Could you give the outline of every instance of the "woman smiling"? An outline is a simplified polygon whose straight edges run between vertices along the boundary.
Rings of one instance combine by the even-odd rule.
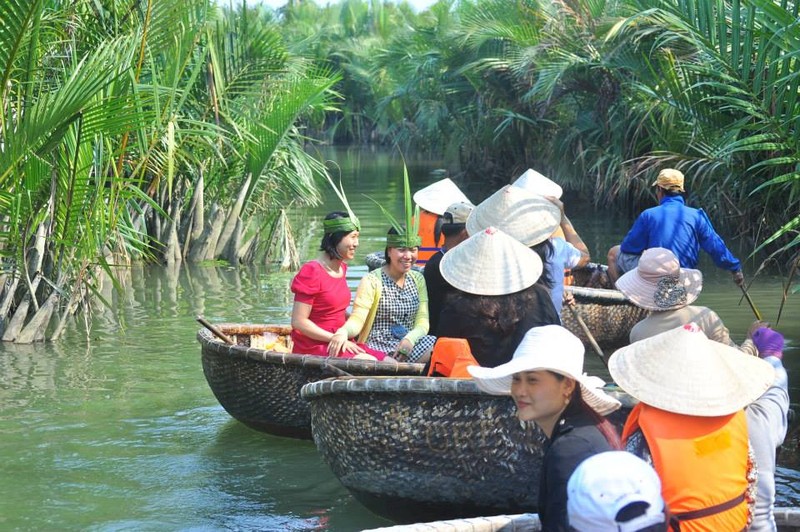
[[[426,335],[429,326],[428,317],[427,291],[423,275],[411,268],[417,261],[419,238],[416,234],[391,228],[388,233],[385,254],[386,264],[366,275],[359,285],[351,314],[344,326],[337,331],[332,341],[332,346],[345,345],[347,338],[356,337],[370,349],[382,352],[400,361],[421,362],[427,357],[435,341],[435,337]]]
[[[351,295],[346,280],[347,265],[345,261],[353,259],[359,243],[359,229],[358,220],[341,211],[336,211],[327,215],[323,222],[324,232],[320,247],[320,253],[315,259],[304,264],[292,281],[291,289],[295,296],[291,320],[292,328],[293,352],[301,354],[328,355],[331,349],[329,343],[334,336],[334,332],[344,324]],[[341,356],[350,357],[368,352],[364,347],[351,342],[347,342],[336,350]]]
[[[619,437],[610,422],[603,417],[620,407],[620,402],[601,391],[603,380],[583,374],[584,347],[580,340],[560,325],[548,325],[530,329],[516,350],[510,362],[493,368],[470,366],[468,370],[482,391],[497,395],[510,394],[516,403],[519,420],[533,421],[543,432],[547,439],[541,474],[538,509],[543,531],[568,530],[567,515],[567,482],[577,466],[588,457],[601,452],[621,448]]]

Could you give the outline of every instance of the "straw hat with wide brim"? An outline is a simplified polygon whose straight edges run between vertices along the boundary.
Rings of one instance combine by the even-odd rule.
[[[551,236],[561,223],[561,213],[559,208],[542,196],[535,194],[517,186],[506,185],[475,207],[467,222],[466,228],[470,235],[475,234],[488,227],[496,227],[517,240],[527,246],[533,246],[542,242]]]
[[[601,390],[605,383],[599,378],[583,374],[584,347],[580,339],[560,325],[547,325],[530,329],[526,334],[515,351],[511,361],[493,368],[470,366],[466,368],[482,391],[496,395],[510,395],[512,378],[515,373],[534,371],[551,371],[573,379],[579,384],[584,402],[601,415],[607,415],[622,406],[619,401]]]
[[[445,178],[419,190],[413,194],[413,200],[420,208],[441,216],[451,204],[458,202],[472,203],[450,178]]]
[[[491,227],[472,236],[444,254],[440,263],[440,271],[443,278],[452,286],[464,292],[477,295],[504,295],[518,292],[531,286],[539,279],[543,270],[542,261],[536,253],[500,230]]]
[[[616,282],[616,287],[630,300],[638,306],[649,310],[662,311],[678,309],[691,304],[697,299],[702,289],[703,276],[699,270],[685,268],[681,268],[678,260],[671,250],[663,248],[649,248],[642,253],[637,268],[622,275]]]
[[[767,390],[774,380],[774,369],[769,363],[759,358],[747,355],[735,348],[708,339],[696,324],[692,323],[639,341],[617,350],[609,359],[608,368],[614,381],[629,394],[645,404],[670,412],[687,415],[711,417],[727,415],[738,411],[759,397]]]
[[[550,197],[561,198],[563,191],[562,187],[542,174],[532,169],[528,169],[513,182],[513,186],[519,187],[542,196]]]

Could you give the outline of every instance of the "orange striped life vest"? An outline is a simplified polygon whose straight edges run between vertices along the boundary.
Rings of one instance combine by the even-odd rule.
[[[417,265],[424,265],[431,257],[434,254],[441,249],[438,242],[435,241],[434,227],[439,216],[431,212],[424,210],[420,210],[419,221],[419,235],[422,241],[418,254]],[[440,240],[444,239],[440,235]]]
[[[654,466],[662,482],[662,495],[671,513],[680,521],[680,531],[740,531],[746,529],[748,518],[748,506],[744,495],[747,489],[748,441],[746,417],[743,410],[727,416],[704,417],[675,414],[640,403],[632,410],[623,430],[623,441],[638,429],[642,431],[653,459]]]

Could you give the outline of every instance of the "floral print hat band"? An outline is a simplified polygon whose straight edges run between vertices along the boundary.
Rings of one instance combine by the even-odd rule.
[[[670,250],[663,248],[649,248],[642,253],[637,268],[626,273],[617,280],[616,287],[631,301],[638,306],[649,310],[658,311],[674,310],[691,304],[697,299],[702,289],[702,273],[695,269],[681,268],[678,259]]]

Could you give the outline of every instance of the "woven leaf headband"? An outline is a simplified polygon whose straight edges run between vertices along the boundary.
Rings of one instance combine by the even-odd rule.
[[[348,218],[335,218],[322,221],[325,234],[331,234],[337,232],[345,232],[360,231],[360,222],[351,209],[348,202],[340,178],[338,186],[334,183],[326,171],[325,176],[336,194],[344,206],[348,214]]]

